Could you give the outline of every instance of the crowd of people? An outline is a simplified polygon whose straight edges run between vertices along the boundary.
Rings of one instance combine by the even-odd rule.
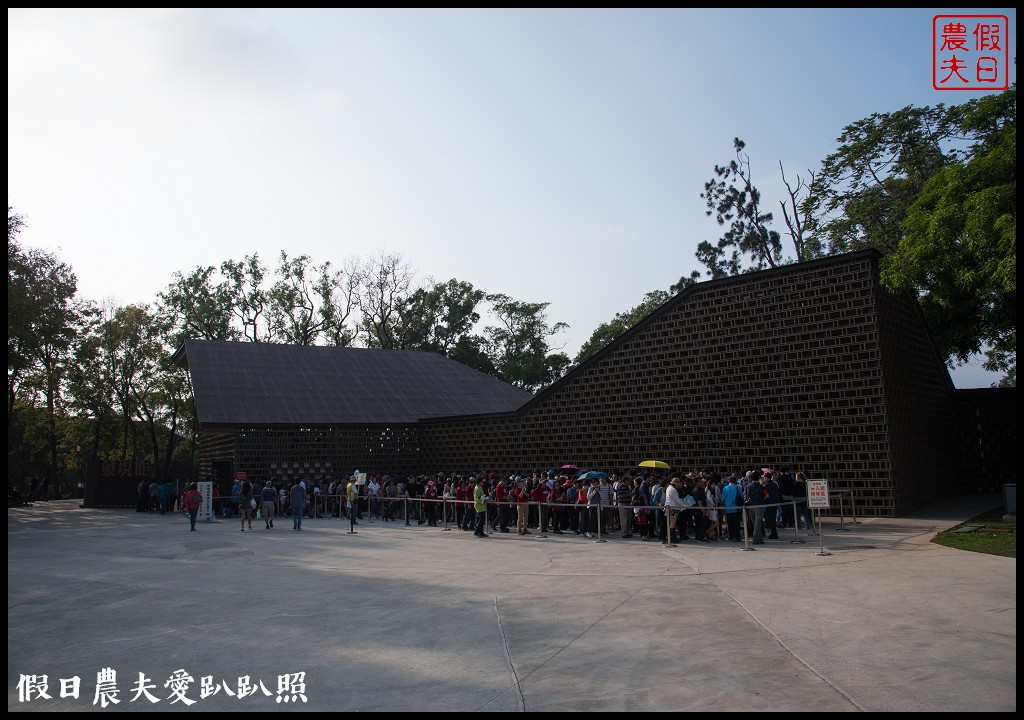
[[[718,541],[741,542],[745,536],[757,544],[778,537],[778,530],[800,525],[803,529],[813,529],[804,474],[764,469],[723,475],[699,471],[676,475],[661,474],[588,472],[572,475],[552,471],[504,477],[489,473],[465,476],[440,474],[395,479],[386,474],[354,476],[331,481],[296,478],[289,483],[236,481],[223,505],[228,516],[237,508],[242,531],[251,530],[254,518],[271,530],[275,517],[292,517],[293,530],[301,530],[303,518],[345,517],[355,524],[366,516],[386,522],[397,521],[433,526],[446,523],[480,537],[515,531],[522,536],[535,533],[572,534],[587,536],[618,534],[621,538],[657,539],[664,543],[692,540],[702,544]]]
[[[174,512],[180,500],[178,487],[174,482],[167,480],[160,482],[142,479],[137,486],[137,512],[158,512],[162,514],[169,512]]]

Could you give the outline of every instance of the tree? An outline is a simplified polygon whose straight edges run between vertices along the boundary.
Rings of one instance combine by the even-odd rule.
[[[24,344],[23,329],[28,325],[30,316],[33,311],[28,285],[31,276],[26,254],[18,244],[17,237],[24,226],[24,218],[8,207],[8,393],[8,413],[13,413],[18,388],[23,377],[31,362]]]
[[[679,280],[669,288],[669,293],[674,295],[679,293],[700,281],[700,272],[694,269],[689,276],[681,276]]]
[[[598,326],[587,341],[583,345],[576,357],[574,363],[579,364],[602,349],[615,339],[627,331],[656,308],[668,301],[671,296],[668,292],[661,290],[656,290],[647,293],[642,302],[628,311],[616,314],[612,320]]]
[[[357,287],[349,274],[333,270],[330,261],[314,266],[310,257],[304,254],[290,259],[285,251],[281,251],[280,264],[276,272],[278,279],[268,292],[270,329],[276,341],[300,345],[313,345],[325,337],[329,337],[334,345],[347,345],[355,336],[347,330],[346,322],[353,308]]]
[[[710,277],[717,278],[742,273],[744,257],[749,256],[750,270],[762,269],[766,266],[775,267],[781,260],[781,242],[779,233],[768,228],[774,219],[772,213],[764,211],[761,206],[761,193],[752,183],[749,156],[744,152],[746,143],[735,137],[734,144],[736,158],[723,166],[716,165],[714,169],[716,177],[708,181],[701,196],[707,204],[707,216],[714,215],[718,224],[729,228],[714,246],[708,241],[701,242],[696,253],[701,263],[707,266]]]
[[[347,259],[340,270],[331,272],[329,280],[326,273],[322,277],[320,294],[322,302],[321,311],[324,322],[324,339],[329,346],[344,347],[354,344],[357,334],[350,322],[358,307],[358,302],[364,275],[363,269],[357,259]]]
[[[701,196],[706,202],[708,216],[714,215],[719,225],[729,227],[715,245],[708,241],[701,241],[695,254],[699,262],[706,267],[709,277],[715,279],[750,271],[774,267],[784,262],[781,235],[770,227],[774,220],[774,214],[763,209],[761,191],[753,184],[750,159],[742,139],[734,138],[735,159],[723,166],[714,166],[715,177],[708,181]],[[804,215],[806,206],[812,194],[814,173],[809,173],[812,181],[808,183],[798,175],[794,182],[790,182],[780,161],[780,174],[787,191],[787,198],[779,202],[788,233],[793,245],[795,261],[800,262],[819,256],[821,249],[814,236],[810,233]]]
[[[164,292],[158,294],[159,310],[167,319],[171,328],[171,344],[177,348],[187,338],[214,340],[237,340],[240,334],[232,325],[233,309],[233,292],[231,287],[216,277],[217,270],[211,266],[200,266],[187,275],[177,271],[172,274],[172,281]]]
[[[550,338],[568,327],[565,323],[548,324],[545,311],[550,303],[528,303],[515,300],[503,294],[491,294],[486,299],[491,303],[497,324],[485,328],[485,351],[494,368],[496,377],[510,384],[536,392],[559,378],[570,364],[570,358],[563,353],[553,352],[549,344]]]
[[[381,253],[368,262],[363,273],[363,282],[358,301],[361,318],[359,328],[366,346],[372,348],[395,349],[401,345],[400,330],[402,323],[402,311],[412,290],[413,274],[408,264],[401,255]]]
[[[873,247],[886,254],[896,249],[903,236],[903,222],[911,205],[917,200],[926,182],[943,167],[957,160],[960,109],[940,106],[919,108],[908,106],[893,113],[877,113],[846,126],[837,140],[839,147],[823,161],[820,172],[815,175],[811,194],[803,203],[809,232],[829,255]]]
[[[45,409],[48,458],[46,483],[54,496],[59,496],[58,478],[58,412],[63,401],[66,376],[79,332],[92,310],[90,304],[77,299],[77,280],[71,268],[54,254],[42,250],[23,248],[17,241],[17,236],[24,224],[23,220],[9,209],[8,226],[8,294],[9,298],[8,373],[8,395],[9,417],[15,413],[19,394],[40,397]]]
[[[976,139],[961,158],[946,163],[929,177],[906,214],[903,224],[904,235],[882,263],[882,280],[891,290],[915,290],[941,353],[958,363],[967,362],[971,356],[984,351],[986,370],[1015,373],[1016,297],[1016,102],[1015,84],[1007,91],[965,104],[959,110],[962,132]]]
[[[220,271],[226,282],[225,294],[231,310],[242,326],[241,335],[244,339],[254,342],[269,339],[270,333],[267,317],[269,301],[264,286],[267,268],[260,262],[258,254],[244,256],[242,261],[227,260],[221,263]]]
[[[68,378],[69,408],[84,423],[91,423],[92,427],[83,429],[82,438],[88,438],[88,458],[99,458],[102,451],[113,446],[119,423],[116,416],[114,392],[111,377],[106,367],[104,353],[104,340],[101,330],[103,322],[98,313],[82,330],[75,351],[75,360],[71,365]]]
[[[987,369],[1011,371],[1015,364],[1015,87],[1001,94],[951,107],[905,107],[892,113],[877,113],[846,126],[837,140],[838,146],[806,184],[800,176],[792,184],[779,166],[789,198],[779,203],[798,261],[873,247],[883,253],[882,280],[891,290],[915,290],[933,335],[948,363],[964,362],[977,352],[985,352]],[[742,140],[735,139],[736,160],[715,170],[717,177],[706,184],[703,196],[720,224],[730,227],[717,245],[701,242],[696,254],[713,279],[777,264],[778,237],[769,227],[772,215],[761,210],[760,195],[750,180],[750,165]],[[746,254],[755,257],[751,266],[743,266]]]
[[[437,283],[414,291],[404,302],[399,312],[399,333],[398,346],[404,349],[411,349],[439,353],[449,357],[462,340],[467,338],[481,318],[476,309],[486,296],[484,291],[475,289],[470,283],[457,280],[453,278],[445,283]]]
[[[121,459],[140,457],[135,419],[141,416],[140,397],[145,393],[143,389],[153,382],[157,363],[162,350],[158,341],[159,330],[146,305],[130,305],[110,309],[108,317],[100,326],[100,341],[98,355],[102,363],[102,372],[112,391],[115,405],[121,418],[122,430]]]

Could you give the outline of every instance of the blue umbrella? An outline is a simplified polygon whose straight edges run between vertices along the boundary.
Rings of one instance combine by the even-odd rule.
[[[599,471],[586,471],[578,477],[581,479],[596,479],[607,478],[609,477],[608,473]]]

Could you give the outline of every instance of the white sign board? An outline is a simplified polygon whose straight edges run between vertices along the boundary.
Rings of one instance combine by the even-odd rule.
[[[202,503],[197,518],[208,521],[212,520],[213,514],[213,483],[210,481],[197,482],[197,489],[202,498]]]
[[[827,480],[807,480],[808,507],[812,509],[827,509],[830,507]]]

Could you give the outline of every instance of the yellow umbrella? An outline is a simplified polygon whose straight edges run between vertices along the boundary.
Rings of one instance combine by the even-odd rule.
[[[644,460],[637,466],[640,467],[661,469],[665,469],[667,470],[672,468],[668,464],[662,461],[658,460]]]

